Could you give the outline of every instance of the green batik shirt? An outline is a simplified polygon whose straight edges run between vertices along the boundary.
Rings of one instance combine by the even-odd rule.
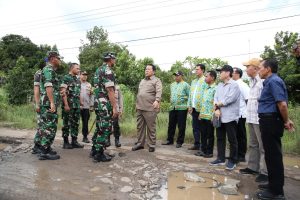
[[[176,82],[172,83],[170,87],[171,91],[170,101],[171,105],[170,106],[170,110],[187,110],[188,106],[188,104],[187,106],[190,89],[190,88],[189,84],[184,81],[182,81],[178,83]]]
[[[109,100],[108,93],[106,88],[115,86],[115,77],[113,72],[109,66],[105,63],[97,69],[94,76],[94,93],[95,97],[94,102],[94,106],[95,110],[112,110],[112,108],[111,104]]]
[[[190,93],[188,101],[188,107],[195,108],[197,112],[200,112],[200,108],[201,100],[203,89],[206,83],[205,82],[205,77],[203,76],[200,78],[194,79],[191,84]]]
[[[80,108],[80,97],[81,83],[78,77],[70,74],[68,74],[63,77],[60,87],[66,88],[66,92],[68,104],[70,108]],[[62,107],[64,107],[63,104]]]
[[[205,84],[205,89],[204,87],[203,94],[201,100],[201,107],[199,117],[199,119],[202,119],[211,120],[213,115],[214,109],[214,97],[216,90],[216,84],[214,83],[211,85]]]
[[[56,106],[57,107],[59,103],[60,98],[59,91],[59,82],[57,74],[53,68],[51,64],[47,64],[43,69],[41,74],[40,83],[40,106],[43,107],[50,107],[50,102],[46,92],[46,87],[52,87],[53,89],[53,93],[54,103]]]

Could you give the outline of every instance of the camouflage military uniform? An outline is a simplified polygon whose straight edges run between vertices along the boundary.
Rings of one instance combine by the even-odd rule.
[[[95,88],[94,92],[95,96],[94,105],[96,116],[96,127],[93,138],[93,147],[96,152],[100,152],[104,150],[105,145],[108,141],[108,137],[112,134],[112,106],[109,100],[108,93],[106,89],[108,87],[114,87],[115,83],[115,79],[114,74],[110,68],[107,64],[103,64],[102,66],[97,69],[94,78],[94,88]]]
[[[45,149],[49,148],[53,142],[56,134],[57,128],[58,116],[56,111],[53,113],[49,112],[50,106],[50,102],[46,92],[46,87],[52,87],[53,89],[53,93],[54,103],[56,107],[57,108],[60,96],[59,95],[59,84],[58,77],[56,73],[50,64],[47,64],[42,71],[41,75],[40,84],[40,119],[38,123],[38,127],[39,127],[37,134],[35,138],[35,143],[36,143],[41,146]]]
[[[79,78],[70,74],[68,74],[63,77],[62,83],[60,87],[62,87],[66,88],[66,92],[68,104],[70,108],[70,109],[69,113],[64,110],[64,105],[62,105],[62,116],[63,120],[62,135],[64,137],[68,137],[70,133],[72,137],[77,137],[78,135],[79,122],[80,114],[80,92],[81,84]]]

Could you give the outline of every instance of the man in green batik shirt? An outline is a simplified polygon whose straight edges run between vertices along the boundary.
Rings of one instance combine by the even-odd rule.
[[[79,65],[76,63],[71,63],[69,66],[69,73],[63,77],[62,82],[60,87],[63,100],[62,107],[62,113],[63,123],[62,132],[62,136],[64,140],[63,147],[65,149],[79,148],[83,148],[83,145],[79,144],[77,140],[78,134],[80,114],[80,103],[81,105],[80,94],[81,84],[80,80],[77,76],[79,75],[80,69]],[[70,144],[68,138],[70,134],[73,142]]]
[[[210,158],[213,157],[214,137],[214,128],[211,121],[214,111],[214,97],[216,90],[216,86],[215,82],[217,75],[215,71],[208,71],[206,74],[205,81],[206,83],[203,92],[201,100],[201,104],[199,118],[200,122],[201,146],[201,150],[194,155],[198,156],[202,156],[206,158]]]
[[[95,161],[100,162],[106,162],[111,160],[110,156],[104,153],[104,150],[108,142],[108,138],[112,132],[112,124],[113,118],[118,117],[117,107],[115,99],[115,77],[112,68],[115,63],[115,55],[112,53],[105,53],[104,56],[104,64],[97,69],[94,76],[94,92],[95,96],[94,105],[96,116],[96,128],[92,139],[93,143],[92,150],[90,155],[94,158]]]
[[[176,125],[178,124],[179,133],[178,134],[176,148],[180,148],[184,142],[186,125],[187,112],[188,108],[187,102],[189,96],[190,88],[189,84],[184,81],[183,79],[183,75],[184,75],[182,71],[177,71],[179,72],[174,73],[175,78],[175,82],[172,83],[170,87],[171,89],[171,93],[170,102],[171,104],[169,114],[168,136],[167,141],[162,145],[172,145],[174,142],[174,137],[176,129]]]
[[[48,61],[47,65],[43,69],[41,74],[40,85],[40,119],[38,125],[38,130],[34,139],[35,144],[39,150],[40,154],[39,155],[39,160],[55,160],[61,158],[51,147],[55,137],[57,129],[57,124],[58,120],[57,109],[60,97],[59,92],[59,82],[58,77],[56,73],[57,68],[60,66],[62,57],[60,57],[59,53],[55,51],[49,51],[48,54]]]
[[[203,74],[204,74],[205,70],[205,65],[203,64],[197,64],[195,68],[195,71],[197,78],[192,81],[188,103],[189,109],[188,107],[188,111],[192,116],[192,122],[194,141],[194,145],[188,150],[199,150],[200,146],[200,123],[198,118],[199,118],[201,100],[204,84],[205,86],[205,78]]]

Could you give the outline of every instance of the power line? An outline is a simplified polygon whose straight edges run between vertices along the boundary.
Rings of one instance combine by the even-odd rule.
[[[113,7],[117,7],[130,4],[141,2],[145,2],[145,0],[138,0],[140,1],[136,1],[124,3],[110,6],[100,8],[92,9],[84,11],[75,12],[63,15],[47,18],[34,20],[29,21],[20,23],[6,25],[2,26],[3,28],[9,26],[14,26],[23,25],[25,24],[37,22],[51,20],[51,19],[55,19],[68,16],[73,15],[80,14],[84,13],[89,12],[100,10],[107,9]]]
[[[238,12],[229,14],[210,16],[211,17],[200,18],[189,20],[185,20],[178,22],[169,23],[161,24],[157,24],[150,26],[139,27],[130,29],[119,30],[111,32],[108,33],[116,33],[127,32],[131,31],[148,29],[161,27],[162,26],[171,26],[175,24],[176,25],[180,24],[193,22],[198,21],[196,22],[201,21],[214,19],[223,18],[235,16],[247,14],[249,14],[253,12],[262,12],[275,9],[279,9],[289,7],[295,6],[295,5],[299,6],[300,4],[298,3],[299,4],[294,4],[282,6],[268,8],[264,9],[260,9],[244,12]]]
[[[244,23],[232,25],[218,27],[206,29],[199,30],[186,32],[170,34],[157,36],[142,38],[129,40],[117,42],[115,42],[120,44],[124,43],[127,43],[140,41],[157,39],[162,38],[178,36],[183,35],[198,33],[202,32],[206,32],[215,30],[231,28],[236,27],[250,25],[260,23],[268,22],[273,21],[290,18],[300,16],[300,14],[295,14],[297,15],[292,15],[288,16],[275,18],[263,20],[251,22]],[[67,48],[62,48],[59,50],[71,49],[75,49],[80,47],[69,47]]]
[[[26,26],[26,28],[29,27],[34,27],[29,30],[55,26],[59,26],[67,24],[71,24],[80,22],[97,20],[110,17],[123,15],[135,13],[140,12],[147,11],[151,8],[148,7],[144,9],[142,9],[126,12],[120,13],[112,15],[107,15],[105,16],[88,19],[79,20],[65,23],[57,23],[57,21],[53,22],[55,24],[49,25],[44,25],[48,23],[43,23],[30,26]],[[189,0],[191,1],[182,2],[174,4],[169,5],[152,7],[151,9],[158,8],[168,7],[181,5],[184,4],[196,2],[199,2],[199,0]],[[141,6],[136,6],[128,8],[118,9],[120,10],[109,11],[105,13],[118,11],[122,10],[126,10],[145,6],[146,5],[139,5]],[[160,4],[167,2],[174,1],[172,0],[164,0],[166,1],[159,2],[155,4],[151,3],[152,4],[147,4],[146,6]],[[19,27],[17,27],[16,29],[17,31]],[[43,26],[38,26],[38,25],[42,25]],[[24,30],[28,30],[30,29],[26,29]],[[104,12],[100,13],[103,14],[103,13]],[[15,29],[11,29],[14,30],[16,30]],[[60,21],[62,21],[61,19]]]
[[[156,19],[169,18],[169,17],[178,16],[195,13],[196,12],[200,12],[212,10],[229,7],[242,5],[257,2],[262,0],[256,0],[254,1],[246,2],[242,3],[226,5],[224,6],[220,6],[212,8],[196,10],[187,12],[178,13],[170,15],[167,15],[159,17],[153,17],[140,20],[131,21],[123,23],[113,24],[107,26],[103,26],[103,28],[113,27],[123,25],[135,23],[139,22],[152,21]],[[77,32],[86,31],[88,30],[86,29],[82,29],[73,31],[67,32],[65,32],[54,34],[51,35],[58,35]],[[44,36],[39,36],[42,37]]]

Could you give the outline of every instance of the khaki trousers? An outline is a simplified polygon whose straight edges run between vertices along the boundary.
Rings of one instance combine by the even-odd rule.
[[[259,129],[259,124],[248,123],[249,131],[250,135],[249,142],[249,147],[248,152],[249,150],[248,168],[250,168],[250,169],[258,172],[265,175],[268,175],[267,169],[265,161],[265,154],[262,141],[260,127]]]
[[[149,111],[137,110],[137,124],[138,140],[137,145],[139,146],[143,146],[145,145],[146,137],[146,130],[147,132],[147,142],[149,147],[155,147],[156,141],[156,122],[157,112],[153,111]]]

